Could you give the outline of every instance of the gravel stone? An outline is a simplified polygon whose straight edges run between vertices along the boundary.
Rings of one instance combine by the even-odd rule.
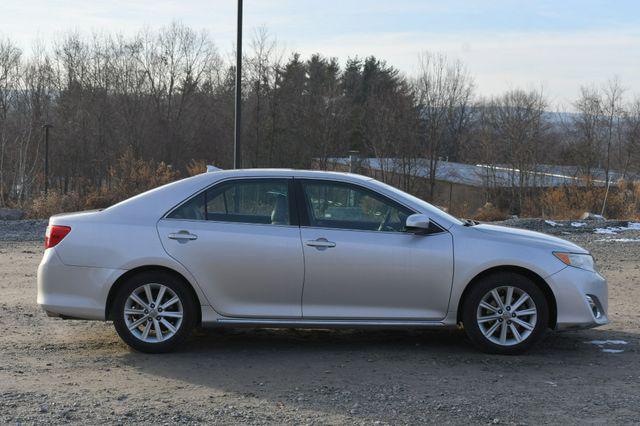
[[[179,352],[157,356],[133,352],[120,341],[110,323],[49,319],[36,305],[36,269],[43,253],[42,238],[47,221],[0,222],[0,399],[0,424],[241,424],[260,425],[301,424],[319,425],[330,424],[494,424],[637,424],[640,414],[640,284],[640,230],[621,230],[614,234],[594,234],[596,228],[629,227],[623,220],[573,227],[569,221],[557,221],[561,226],[550,226],[540,219],[511,219],[503,224],[550,232],[572,241],[592,251],[601,272],[609,281],[609,312],[612,323],[602,328],[558,333],[552,332],[526,355],[506,357],[483,354],[473,348],[460,330],[203,330],[185,343]]]

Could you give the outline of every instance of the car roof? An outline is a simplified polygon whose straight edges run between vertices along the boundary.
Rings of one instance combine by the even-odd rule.
[[[250,169],[219,170],[212,172],[207,172],[208,175],[215,175],[221,178],[234,177],[247,177],[258,176],[263,177],[267,176],[280,177],[319,178],[341,178],[341,180],[358,181],[368,181],[373,179],[366,176],[351,173],[315,170],[284,169],[276,168],[254,168]]]

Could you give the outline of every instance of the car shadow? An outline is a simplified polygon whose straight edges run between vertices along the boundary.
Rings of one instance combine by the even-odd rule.
[[[359,330],[326,330],[222,329],[199,331],[178,352],[162,355],[149,355],[130,351],[122,355],[123,361],[141,372],[202,387],[212,392],[234,393],[277,403],[284,400],[300,409],[350,415],[350,404],[336,402],[336,395],[367,393],[390,395],[398,394],[441,397],[458,394],[482,404],[482,396],[474,390],[495,382],[498,376],[517,378],[511,391],[531,392],[529,387],[590,374],[595,378],[610,369],[639,368],[640,364],[636,352],[640,338],[639,334],[605,330],[588,330],[547,334],[545,340],[524,355],[502,356],[484,354],[473,348],[461,330],[413,330],[409,331]],[[619,353],[603,352],[603,349],[623,350]],[[373,420],[359,415],[360,420]],[[617,344],[601,343],[614,340]]]

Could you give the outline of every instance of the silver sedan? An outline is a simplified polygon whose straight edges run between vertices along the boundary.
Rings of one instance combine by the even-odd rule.
[[[311,171],[253,169],[205,173],[154,189],[101,211],[51,216],[45,240],[46,251],[38,270],[38,302],[49,315],[70,319],[111,320],[122,339],[134,349],[145,352],[165,352],[177,347],[196,326],[307,327],[463,327],[471,342],[483,351],[505,354],[520,353],[541,339],[547,330],[594,327],[607,323],[607,285],[587,251],[575,244],[544,234],[459,220],[415,197],[373,179],[358,175]]]

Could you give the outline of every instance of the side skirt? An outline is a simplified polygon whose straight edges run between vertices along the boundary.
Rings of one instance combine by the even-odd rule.
[[[203,322],[202,326],[209,327],[254,327],[277,328],[432,328],[453,327],[440,321],[423,321],[401,320],[335,320],[329,319],[325,320],[313,319],[285,319],[223,318],[219,318],[211,322]]]

